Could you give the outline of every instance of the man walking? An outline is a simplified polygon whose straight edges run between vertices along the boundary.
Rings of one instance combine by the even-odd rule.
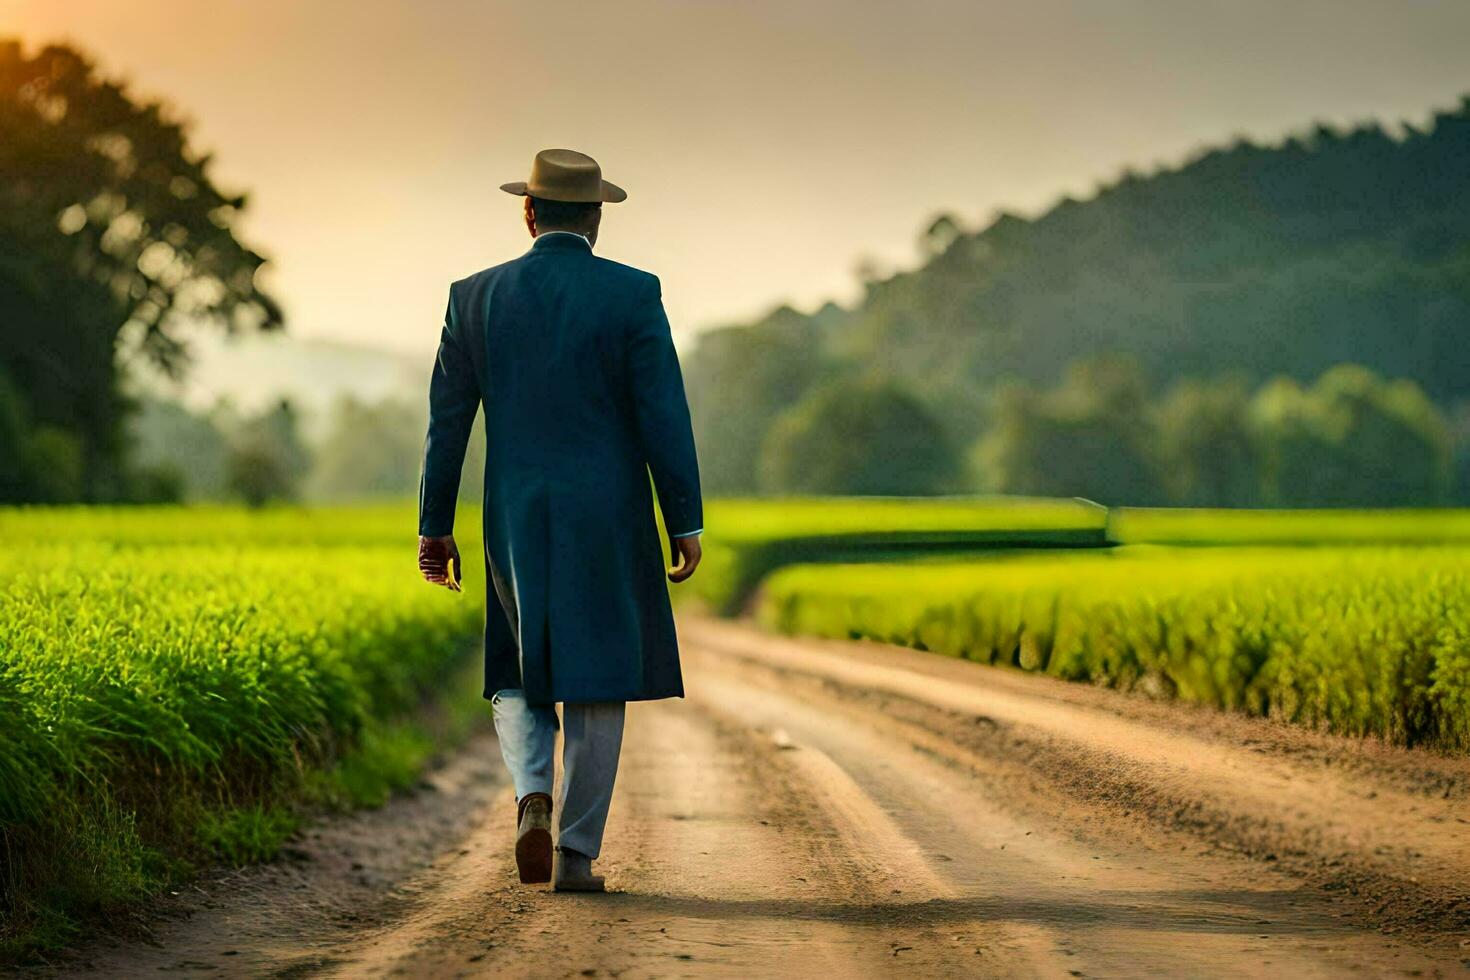
[[[555,871],[556,890],[602,891],[602,878],[590,872],[600,849],[620,753],[625,702],[683,696],[676,636],[649,483],[651,473],[677,565],[667,576],[676,583],[687,579],[699,564],[702,506],[689,411],[656,276],[593,255],[603,204],[627,199],[586,154],[552,148],[536,155],[529,181],[504,184],[502,190],[525,197],[525,223],[534,241],[527,254],[453,284],[430,388],[430,417],[420,491],[419,566],[426,580],[458,590],[460,563],[452,532],[461,467],[474,416],[483,403],[487,446],[482,524],[487,585],[485,696],[491,700],[501,749],[517,793],[517,864],[523,883],[552,880],[553,753],[558,720],[554,704],[562,703],[563,765]]]

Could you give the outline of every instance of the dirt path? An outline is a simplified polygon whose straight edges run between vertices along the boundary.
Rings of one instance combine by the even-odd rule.
[[[871,645],[793,642],[725,623],[685,622],[687,702],[633,706],[603,862],[614,895],[564,896],[515,884],[509,853],[513,805],[490,738],[479,739],[432,779],[435,790],[318,829],[287,862],[210,882],[155,925],[155,945],[87,949],[55,972],[134,976],[173,974],[277,976],[867,976],[893,974],[1028,976],[1452,976],[1468,973],[1470,763],[1323,737]]]

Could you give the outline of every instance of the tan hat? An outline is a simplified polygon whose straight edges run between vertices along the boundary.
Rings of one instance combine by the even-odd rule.
[[[623,189],[602,178],[600,166],[593,158],[577,151],[562,149],[547,149],[539,152],[534,159],[529,181],[517,181],[500,185],[501,189],[509,193],[552,201],[575,203],[616,203],[624,201],[628,195]]]

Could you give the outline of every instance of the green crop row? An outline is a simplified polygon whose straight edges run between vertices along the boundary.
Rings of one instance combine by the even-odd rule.
[[[1107,538],[1114,544],[1150,543],[1188,545],[1279,544],[1306,545],[1363,543],[1412,544],[1470,541],[1470,509],[1345,510],[1284,510],[1145,508],[1113,508],[1108,511]]]
[[[484,608],[477,598],[427,587],[416,574],[411,509],[249,513],[228,510],[42,511],[0,513],[0,828],[0,949],[63,939],[80,914],[122,907],[179,873],[180,863],[265,857],[290,827],[294,803],[336,789],[353,802],[380,798],[382,782],[401,783],[433,746],[417,745],[402,726],[428,697],[444,692],[445,678],[471,660]]]
[[[784,632],[878,640],[1078,680],[1198,702],[1355,735],[1375,735],[1402,744],[1470,750],[1470,546],[1419,547],[1215,548],[1124,547],[1110,551],[969,561],[793,567],[775,573],[763,586],[758,614],[765,623]]]

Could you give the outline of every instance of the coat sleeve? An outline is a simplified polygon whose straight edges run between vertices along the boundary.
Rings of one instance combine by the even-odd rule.
[[[681,372],[662,301],[659,283],[655,277],[636,311],[629,335],[629,366],[638,433],[647,466],[652,474],[667,531],[674,536],[684,536],[704,528],[697,459],[690,417]]]
[[[481,399],[472,364],[463,347],[454,322],[454,304],[450,301],[430,384],[429,419],[419,494],[419,535],[436,537],[452,534],[459,486],[468,440]]]

